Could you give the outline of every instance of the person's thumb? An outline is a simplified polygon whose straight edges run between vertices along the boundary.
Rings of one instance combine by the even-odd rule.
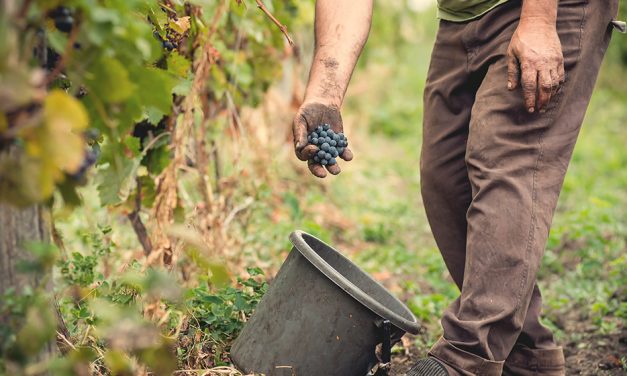
[[[300,113],[298,113],[294,119],[292,128],[293,132],[293,137],[295,153],[298,158],[302,160],[306,160],[309,159],[305,157],[302,152],[308,143],[307,138],[307,128],[305,122]]]

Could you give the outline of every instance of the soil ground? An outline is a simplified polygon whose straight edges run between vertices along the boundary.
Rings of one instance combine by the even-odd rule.
[[[623,366],[621,359],[627,356],[627,331],[618,334],[605,336],[596,334],[586,335],[580,340],[570,340],[564,343],[564,351],[566,359],[566,375],[597,376],[622,376],[627,375],[627,371]],[[412,347],[404,349],[403,353],[397,354],[393,357],[392,368],[390,372],[390,376],[401,376],[405,374],[417,360],[424,356],[424,352]]]

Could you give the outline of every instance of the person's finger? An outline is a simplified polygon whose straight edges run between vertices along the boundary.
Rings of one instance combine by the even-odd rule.
[[[537,70],[528,65],[523,64],[521,67],[521,85],[523,90],[523,94],[526,110],[532,114],[535,110],[536,101],[537,79]]]
[[[325,166],[330,173],[334,175],[337,175],[341,172],[341,168],[340,168],[338,163],[336,163],[332,165],[327,165]]]
[[[298,158],[304,161],[308,160],[314,157],[314,156],[317,152],[319,150],[317,146],[310,144],[306,146],[299,152]]]
[[[302,159],[301,155],[301,151],[308,145],[307,139],[307,135],[308,135],[306,123],[305,123],[300,114],[297,114],[293,122],[293,131],[294,147],[296,155],[299,159],[303,160],[307,160],[307,158]]]
[[[343,153],[339,155],[339,157],[346,161],[351,161],[353,158],[354,157],[352,151],[347,147],[346,147],[343,152]]]
[[[565,82],[565,72],[564,63],[563,61],[558,65],[557,70],[560,86]]]
[[[507,84],[508,90],[513,90],[517,88],[519,84],[520,76],[520,71],[518,59],[510,52],[507,57],[508,67],[508,80]]]
[[[316,163],[313,161],[311,159],[308,163],[308,167],[311,173],[315,176],[319,178],[325,178],[327,174],[324,168],[321,164]]]
[[[558,92],[561,85],[560,78],[559,80],[559,75],[556,69],[552,69],[550,72],[552,84],[552,98]]]
[[[547,106],[550,101],[553,88],[553,84],[549,70],[543,70],[538,73],[538,90],[537,105],[537,109],[541,111],[545,110]]]

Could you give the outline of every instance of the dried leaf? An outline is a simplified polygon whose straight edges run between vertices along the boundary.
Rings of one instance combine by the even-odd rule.
[[[191,17],[187,16],[186,17],[182,17],[172,21],[170,25],[170,28],[179,34],[183,35],[190,27],[190,18]]]

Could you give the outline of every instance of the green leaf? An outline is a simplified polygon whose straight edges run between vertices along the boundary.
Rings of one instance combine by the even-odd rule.
[[[87,76],[86,84],[91,95],[97,96],[101,100],[108,103],[112,103],[121,102],[129,98],[136,90],[136,85],[129,79],[129,73],[119,60],[109,57],[102,57],[93,67]],[[142,84],[138,82],[140,88]]]
[[[183,96],[187,96],[190,92],[192,87],[193,79],[192,77],[188,77],[190,78],[179,80],[178,82],[173,88],[172,93],[176,95]]]
[[[35,356],[47,344],[53,340],[56,330],[56,322],[54,314],[52,311],[50,302],[46,302],[45,299],[39,299],[29,307],[26,316],[26,321],[24,325],[17,334],[17,344],[22,352],[31,356]]]
[[[167,63],[168,71],[173,74],[180,77],[185,78],[188,76],[188,72],[191,66],[191,62],[188,59],[181,55],[175,50],[170,53],[167,58]]]
[[[134,188],[136,183],[135,179],[142,155],[138,153],[138,145],[136,141],[128,140],[133,137],[128,137],[126,143],[128,143],[128,148],[123,145],[110,142],[103,146],[101,159],[103,163],[107,163],[107,166],[100,168],[96,179],[102,205],[110,205],[117,204],[126,200]],[[135,157],[128,157],[128,154],[135,154]]]
[[[167,115],[171,112],[172,100],[172,90],[177,82],[171,75],[164,71],[156,68],[142,68],[133,71],[133,77],[134,81],[140,89],[136,94],[139,100],[144,107],[153,107],[158,110]]]
[[[147,106],[145,113],[145,118],[152,124],[156,126],[161,120],[165,114],[164,112],[152,106]]]

